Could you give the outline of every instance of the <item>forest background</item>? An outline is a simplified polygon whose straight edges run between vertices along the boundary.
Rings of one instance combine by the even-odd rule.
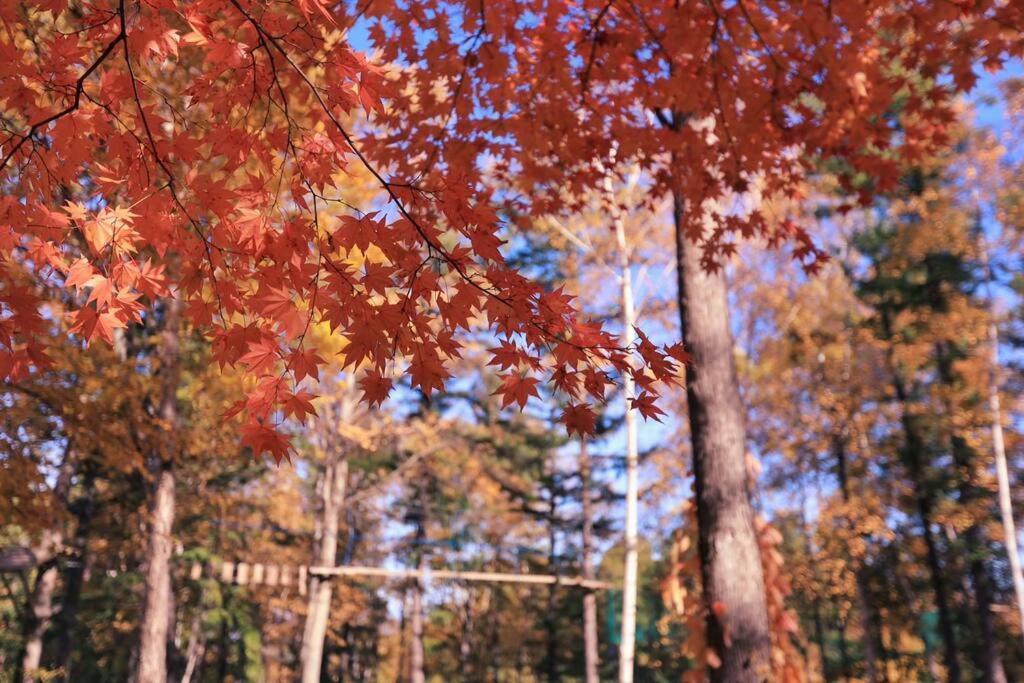
[[[187,317],[181,301],[168,296],[127,324],[84,323],[74,312],[103,302],[93,275],[39,278],[31,260],[10,259],[4,286],[31,286],[41,300],[50,367],[19,373],[0,389],[0,680],[656,681],[703,680],[731,667],[707,626],[709,613],[729,624],[728,606],[704,600],[686,387],[614,372],[592,407],[517,370],[523,358],[487,325],[469,324],[443,373],[422,362],[411,373],[359,374],[374,362],[355,323],[340,335],[331,319],[292,320],[287,291],[258,287],[261,311],[295,327],[303,353],[286,364],[296,382],[274,405],[275,435],[253,430],[253,371],[276,362],[256,341],[233,363]],[[743,495],[752,505],[768,626],[771,680],[1024,680],[1023,582],[1007,532],[1024,502],[1024,277],[1024,79],[1019,62],[993,65],[969,93],[956,99],[941,143],[900,166],[897,183],[874,193],[871,178],[825,159],[789,194],[752,175],[737,180],[716,215],[728,218],[758,212],[809,233],[824,257],[807,269],[805,247],[760,233],[729,243],[723,259],[733,360],[745,424]],[[679,340],[675,207],[670,198],[650,202],[651,170],[626,158],[561,212],[519,216],[518,185],[500,164],[481,170],[504,218],[501,249],[510,268],[574,304],[628,342],[669,347]],[[330,203],[311,201],[319,230],[359,234],[367,210],[396,201],[367,168],[348,169]],[[132,221],[81,184],[58,202],[70,219],[88,225],[74,238],[81,252],[139,248],[116,237]],[[524,585],[431,577],[438,570],[583,578],[593,585]],[[370,277],[394,257],[370,241],[345,253],[345,266]],[[307,567],[419,569],[418,578],[306,575]],[[369,50],[374,38],[359,27],[352,44]],[[365,111],[345,121],[356,130],[373,120]],[[255,566],[292,576],[254,579]],[[425,261],[437,281],[453,274]],[[168,562],[154,562],[154,548],[165,549]]]

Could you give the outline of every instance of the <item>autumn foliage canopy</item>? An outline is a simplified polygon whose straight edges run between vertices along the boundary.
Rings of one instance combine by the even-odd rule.
[[[312,324],[325,323],[345,338],[344,366],[357,368],[366,401],[381,403],[401,373],[426,394],[442,387],[460,350],[459,334],[479,323],[495,336],[492,363],[502,368],[504,403],[523,405],[544,381],[570,399],[563,419],[571,430],[584,431],[594,424],[588,401],[600,401],[615,374],[631,373],[648,405],[686,357],[680,346],[659,347],[642,335],[633,349],[577,312],[569,293],[543,288],[506,263],[502,243],[543,215],[570,211],[626,159],[649,172],[651,203],[670,194],[687,207],[684,229],[704,246],[705,265],[713,269],[744,235],[787,246],[810,269],[822,258],[813,241],[791,218],[734,206],[745,195],[797,196],[806,175],[823,162],[833,163],[854,202],[893,183],[904,160],[918,158],[941,139],[955,93],[972,85],[979,60],[993,67],[1022,48],[1015,28],[1024,24],[1024,9],[1016,2],[666,2],[659,0],[429,2],[211,1],[5,2],[0,5],[0,375],[13,379],[46,365],[45,338],[55,318],[42,308],[47,288],[67,290],[69,331],[87,342],[112,342],[118,330],[141,321],[169,296],[182,299],[190,326],[211,338],[217,362],[242,367],[251,378],[249,394],[239,402],[246,444],[281,458],[288,448],[276,422],[313,411],[303,379],[317,376],[324,359],[304,340]],[[369,174],[379,193],[364,206],[350,205],[343,192],[353,174]]]

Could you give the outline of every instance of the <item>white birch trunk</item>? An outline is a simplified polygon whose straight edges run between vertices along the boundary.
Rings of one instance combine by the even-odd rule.
[[[581,573],[584,580],[593,580],[593,522],[592,501],[590,491],[590,460],[585,438],[580,445],[581,504],[582,508],[582,544]],[[585,679],[585,683],[598,683],[599,652],[598,643],[596,595],[593,590],[587,589],[583,597]]]
[[[323,567],[335,567],[339,537],[339,521],[345,499],[348,474],[348,463],[344,456],[344,449],[335,444],[325,443],[327,458],[318,486],[320,497],[319,544],[315,555],[316,565]],[[323,657],[325,635],[328,627],[333,590],[332,577],[313,576],[310,582],[308,604],[300,657],[302,683],[318,683],[321,678],[321,665]],[[349,402],[345,401],[339,416],[342,420],[350,418]]]
[[[1024,636],[1024,574],[1022,570],[1018,546],[1009,475],[1001,419],[1001,405],[999,391],[999,343],[997,326],[993,318],[989,325],[988,335],[991,346],[991,376],[989,394],[989,407],[992,421],[991,429],[996,472],[997,476],[999,505],[1006,547],[1022,631]]]
[[[625,400],[626,456],[626,503],[625,548],[621,629],[621,642],[619,652],[619,683],[632,683],[634,671],[638,566],[637,552],[639,475],[638,470],[638,439],[636,410],[631,407],[630,400],[635,397],[635,386],[631,376],[626,373],[623,377],[623,387]],[[621,320],[623,327],[623,344],[628,347],[634,343],[636,317],[632,286],[631,259],[625,233],[625,226],[620,211],[613,209],[615,231],[619,257],[621,296]],[[605,189],[610,201],[614,201],[611,190],[611,179],[606,176],[604,181]]]
[[[167,299],[164,328],[161,334],[159,355],[161,379],[161,395],[159,411],[163,426],[160,445],[150,466],[155,478],[155,487],[150,506],[148,557],[145,581],[145,600],[142,619],[139,653],[138,683],[164,683],[167,679],[166,657],[169,627],[172,620],[171,559],[173,548],[172,532],[175,513],[175,487],[174,468],[177,446],[178,412],[176,395],[180,376],[180,335],[182,303],[178,297]]]
[[[1021,565],[1012,500],[1012,495],[1001,420],[999,335],[998,331],[996,303],[990,291],[989,295],[989,311],[988,340],[990,344],[989,394],[988,401],[991,418],[991,429],[995,466],[997,477],[998,500],[1006,548],[1021,627],[1022,637],[1024,639],[1024,573]],[[990,261],[987,241],[983,232],[979,236],[981,256],[987,277],[987,285],[990,290],[995,277]]]

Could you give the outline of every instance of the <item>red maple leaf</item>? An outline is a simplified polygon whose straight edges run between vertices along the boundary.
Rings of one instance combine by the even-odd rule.
[[[73,321],[69,331],[74,334],[80,334],[88,343],[92,343],[98,338],[108,343],[114,343],[113,331],[127,326],[117,315],[108,312],[98,313],[96,309],[91,306],[87,306],[70,314]]]
[[[358,382],[358,385],[363,393],[363,399],[372,406],[377,406],[383,403],[389,395],[392,387],[392,380],[384,377],[380,373],[374,369],[370,369],[365,372]]]
[[[501,376],[502,386],[491,395],[502,395],[502,409],[516,402],[522,410],[525,407],[530,397],[539,397],[538,388],[539,380],[532,377],[525,377],[517,373],[511,373]]]
[[[249,371],[255,374],[261,373],[271,368],[275,362],[279,359],[279,349],[277,343],[269,339],[265,339],[249,344],[247,353],[239,359],[239,362],[248,367]]]
[[[278,430],[259,421],[251,420],[242,427],[241,436],[241,442],[243,446],[247,446],[252,449],[254,455],[269,453],[274,459],[276,464],[280,464],[284,460],[290,461],[291,446],[289,440]]]
[[[654,402],[660,397],[645,391],[630,400],[630,404],[631,408],[636,410],[646,419],[653,419],[658,422],[662,421],[660,417],[665,415],[665,412],[658,407]]]
[[[589,405],[585,403],[577,404],[570,403],[566,405],[561,418],[562,422],[566,425],[567,430],[570,434],[574,433],[583,436],[593,434],[595,430],[596,420],[596,415]]]
[[[316,411],[311,402],[315,397],[311,392],[303,390],[297,393],[285,392],[281,402],[283,411],[286,416],[290,416],[303,421],[307,415],[316,415]]]

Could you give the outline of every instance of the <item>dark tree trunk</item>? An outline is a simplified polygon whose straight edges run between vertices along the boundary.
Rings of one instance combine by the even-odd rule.
[[[27,683],[38,679],[38,670],[41,665],[44,636],[54,612],[53,601],[59,571],[56,562],[56,555],[62,545],[62,535],[59,529],[45,531],[39,547],[33,551],[41,563],[37,568],[37,572],[25,614],[23,626],[24,645],[20,665],[20,678]]]
[[[230,645],[227,620],[222,618],[219,636],[217,669],[218,675],[217,680],[222,681],[227,680],[228,670],[229,649]]]
[[[842,618],[840,607],[837,603],[835,606],[838,636],[838,641],[840,660],[840,679],[843,680],[847,678],[850,665],[846,634],[847,626],[846,620]]]
[[[869,683],[875,683],[880,680],[879,667],[881,647],[879,626],[876,612],[872,609],[869,589],[865,567],[859,567],[855,574],[857,596],[856,594],[858,611],[860,616],[867,679]]]
[[[719,655],[722,665],[710,671],[711,681],[733,683],[766,681],[770,678],[770,643],[763,572],[747,485],[744,415],[738,391],[733,354],[733,340],[729,323],[727,289],[724,272],[707,273],[700,266],[700,248],[687,238],[683,224],[684,199],[677,194],[674,200],[679,311],[682,339],[693,361],[686,368],[687,401],[692,444],[694,484],[698,527],[698,547],[707,613],[707,641]]]
[[[915,505],[927,551],[926,561],[934,595],[944,647],[944,662],[949,683],[958,683],[961,679],[961,671],[958,654],[958,647],[939,549],[932,529],[933,519],[933,495],[927,477],[925,457],[925,445],[918,416],[913,413],[908,389],[893,356],[891,343],[887,352],[894,390],[901,410],[901,423],[904,433],[904,458],[914,489]],[[894,336],[888,309],[881,308],[882,332],[886,340],[892,340]]]
[[[57,564],[58,555],[63,549],[65,533],[62,520],[58,519],[54,525],[44,531],[39,545],[31,549],[37,564],[37,573],[25,612],[25,620],[23,624],[24,647],[20,663],[20,677],[25,681],[33,681],[38,678],[34,672],[41,667],[44,636],[55,614],[54,599],[59,571]],[[76,464],[74,460],[72,443],[69,439],[65,446],[54,491],[55,498],[66,508],[69,500],[71,483]]]
[[[917,508],[927,550],[927,563],[933,590],[935,594],[936,608],[938,613],[940,630],[944,641],[944,661],[947,671],[947,680],[951,683],[956,683],[961,680],[961,671],[959,662],[957,642],[943,569],[939,551],[932,527],[932,504],[929,496],[919,491],[917,495]],[[921,483],[917,481],[917,486],[922,487]]]
[[[924,478],[923,465],[921,461],[923,445],[914,420],[910,415],[906,391],[901,380],[898,376],[895,381],[897,397],[900,401],[903,412],[902,422],[904,429],[909,462],[914,488],[915,502],[927,553],[926,559],[938,614],[940,631],[944,642],[944,663],[947,669],[949,683],[957,683],[961,677],[957,641],[939,549],[933,531],[933,506],[932,497]]]
[[[869,683],[875,683],[879,680],[878,667],[880,644],[880,630],[877,626],[875,613],[871,606],[869,587],[867,581],[866,568],[861,561],[851,558],[855,565],[856,603],[860,621],[867,679]],[[850,500],[846,443],[845,436],[836,436],[833,445],[837,467],[837,476],[843,502],[848,504]],[[849,673],[844,664],[843,676]],[[852,521],[847,518],[847,524],[852,525]]]
[[[969,565],[972,587],[974,592],[979,623],[979,634],[982,640],[979,655],[982,661],[983,680],[987,683],[1006,683],[1007,679],[999,646],[998,633],[993,617],[992,608],[991,582],[988,569],[981,554],[984,550],[980,539],[982,532],[976,525],[966,529],[965,535],[971,558]]]
[[[64,680],[73,682],[72,660],[78,608],[84,583],[86,579],[86,569],[89,559],[88,544],[95,504],[94,495],[94,472],[86,465],[85,470],[82,495],[73,505],[77,523],[74,541],[74,547],[77,553],[73,562],[69,562],[64,574],[64,591],[60,613],[57,619],[57,644],[55,664],[63,671]]]
[[[831,675],[826,654],[826,649],[824,628],[821,610],[821,602],[819,598],[815,598],[813,602],[813,622],[815,643],[818,647],[821,667],[822,680],[827,683],[831,683]]]
[[[822,614],[822,601],[819,596],[815,596],[812,605],[812,612],[815,644],[818,646],[820,659],[822,680],[826,683],[831,683],[832,679],[826,651],[826,646],[824,622]],[[845,673],[846,662],[845,661],[845,647],[843,641],[845,641],[845,624],[840,623],[841,643],[841,671]]]

